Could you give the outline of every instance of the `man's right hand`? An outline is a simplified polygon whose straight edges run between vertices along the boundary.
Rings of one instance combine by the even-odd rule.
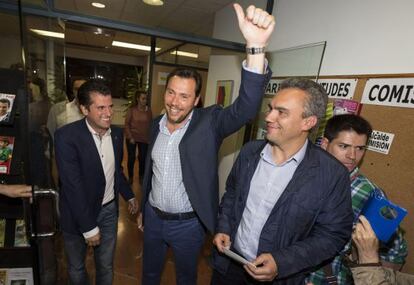
[[[246,13],[244,13],[243,8],[239,4],[235,3],[234,7],[239,25],[240,30],[245,38],[247,47],[266,47],[268,44],[271,35],[275,26],[275,20],[273,16],[269,14],[265,11],[252,5],[251,5],[246,9]]]
[[[223,252],[225,248],[226,249],[229,249],[231,244],[230,237],[229,235],[223,233],[220,233],[216,234],[213,240],[213,243],[217,248],[219,252]]]
[[[97,234],[91,237],[87,238],[86,239],[86,243],[90,246],[98,246],[100,243],[100,233],[98,232]]]

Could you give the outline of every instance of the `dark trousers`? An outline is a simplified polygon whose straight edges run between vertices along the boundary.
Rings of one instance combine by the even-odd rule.
[[[96,285],[111,285],[113,278],[113,258],[115,249],[117,233],[117,207],[115,201],[102,208],[100,212],[97,220],[101,238],[100,245],[93,247],[96,271]],[[64,244],[68,265],[68,273],[71,285],[86,285],[90,284],[85,265],[85,260],[87,251],[87,247],[83,235],[63,232]]]
[[[143,270],[142,285],[156,285],[160,284],[160,279],[164,265],[167,248],[171,247],[175,258],[176,276],[176,285],[193,285],[197,284],[197,260],[204,242],[205,234],[205,230],[197,217],[185,220],[166,220],[160,219],[148,203],[145,207],[144,250],[143,255]]]
[[[232,260],[231,260],[227,271],[225,275],[222,274],[216,270],[213,270],[211,285],[244,285],[265,284],[271,284],[271,282],[260,282],[251,277],[243,267],[242,265]]]
[[[133,144],[130,143],[129,140],[126,140],[127,150],[128,160],[127,164],[128,170],[128,177],[130,181],[132,181],[134,173],[134,167],[136,156],[136,148],[138,145],[138,157],[139,173],[139,177],[142,178],[143,176],[144,171],[145,167],[145,161],[147,153],[148,145],[147,143],[137,142]]]

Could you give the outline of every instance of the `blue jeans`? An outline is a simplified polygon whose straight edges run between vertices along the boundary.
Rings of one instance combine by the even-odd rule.
[[[205,239],[205,230],[197,217],[185,220],[164,220],[159,218],[147,202],[145,209],[144,247],[143,254],[143,270],[142,285],[151,285],[160,284],[160,279],[164,265],[167,248],[171,247],[175,258],[176,276],[176,285],[192,285],[197,284],[197,260]]]
[[[101,285],[108,285],[112,284],[113,276],[113,258],[115,249],[117,233],[117,223],[118,219],[117,214],[117,206],[115,201],[102,208],[98,216],[97,222],[100,232],[100,245],[94,247],[94,256],[96,271],[96,284]],[[90,284],[87,272],[85,266],[85,262],[87,245],[83,236],[82,235],[63,232],[65,252],[67,257],[69,279],[71,285],[85,285]]]

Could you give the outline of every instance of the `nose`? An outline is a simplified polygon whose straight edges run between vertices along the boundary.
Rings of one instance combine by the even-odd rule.
[[[265,121],[268,122],[274,122],[276,120],[277,116],[276,114],[278,113],[274,110],[270,110],[268,111],[267,112],[267,113],[265,117]]]
[[[356,152],[355,148],[351,147],[350,147],[347,152],[347,157],[352,160],[355,160],[356,158]]]

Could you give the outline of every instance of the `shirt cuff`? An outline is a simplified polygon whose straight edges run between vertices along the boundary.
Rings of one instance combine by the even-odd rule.
[[[136,198],[134,197],[128,200],[128,202],[130,202],[134,200]]]
[[[264,74],[256,68],[249,68],[247,67],[247,63],[246,58],[244,61],[243,59],[242,65],[243,69],[250,72],[258,74]],[[266,73],[268,66],[268,61],[265,57],[265,64],[264,73]]]
[[[96,227],[91,230],[87,232],[84,232],[83,235],[85,239],[87,239],[93,236],[94,236],[100,232],[98,227]]]

